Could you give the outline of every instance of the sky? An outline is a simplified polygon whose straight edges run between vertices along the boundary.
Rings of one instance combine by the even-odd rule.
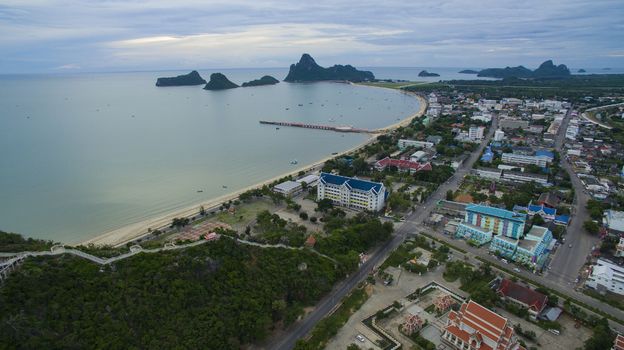
[[[251,0],[0,0],[0,74],[187,69],[286,67],[297,61],[303,52],[310,53],[320,65],[349,64],[361,67],[391,66],[410,67],[460,67],[479,68],[524,65],[533,69],[546,59],[578,68],[624,67],[624,0],[415,0],[351,1],[335,0],[293,1]]]

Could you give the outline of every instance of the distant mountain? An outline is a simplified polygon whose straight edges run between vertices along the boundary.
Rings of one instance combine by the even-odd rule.
[[[459,71],[459,73],[464,74],[477,74],[480,72],[475,70],[465,69],[467,70],[463,70]]]
[[[247,82],[242,83],[242,87],[260,86],[265,85],[273,85],[279,83],[279,80],[271,76],[266,75],[259,79],[254,80]]]
[[[350,65],[335,65],[328,68],[320,67],[309,54],[303,54],[299,62],[290,66],[289,72],[284,81],[291,82],[309,82],[316,81],[339,80],[344,80],[356,82],[366,81],[376,79],[371,71],[360,71]]]
[[[425,70],[423,70],[417,75],[420,77],[439,77],[440,75],[436,73],[431,72],[431,73]]]
[[[203,89],[208,90],[219,90],[230,89],[239,87],[238,85],[228,80],[226,76],[221,73],[214,73],[210,75],[210,80]]]
[[[197,71],[194,70],[188,74],[176,76],[177,77],[162,77],[157,79],[156,86],[162,87],[171,86],[182,86],[199,85],[207,83],[199,74]]]
[[[508,78],[512,77],[519,78],[555,78],[570,77],[570,70],[563,64],[556,66],[550,59],[541,64],[538,68],[533,71],[523,66],[500,68],[490,68],[482,70],[478,74],[479,77]]]

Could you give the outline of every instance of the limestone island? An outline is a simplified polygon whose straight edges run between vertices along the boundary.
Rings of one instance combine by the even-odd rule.
[[[586,70],[584,69],[580,69],[576,72],[581,73],[586,73]]]
[[[500,68],[491,68],[485,69],[479,72],[478,76],[481,77],[504,78],[509,78],[513,77],[518,78],[564,78],[570,76],[570,72],[566,65],[562,64],[556,66],[550,59],[541,64],[538,68],[533,71],[523,66]]]
[[[266,75],[258,79],[247,82],[242,83],[242,87],[262,86],[263,85],[274,85],[280,82],[279,81],[279,80],[271,76]]]
[[[425,71],[427,70],[423,70],[417,75],[420,77],[439,77],[440,75],[436,73]]]
[[[370,81],[376,79],[371,71],[360,71],[350,65],[335,65],[328,68],[320,67],[308,53],[302,55],[300,61],[296,64],[291,64],[289,72],[284,81],[289,82],[303,82],[324,81],[339,80],[355,82]]]
[[[479,72],[475,70],[467,69],[465,70],[458,71],[460,72],[458,73],[465,74],[478,74]]]
[[[188,74],[176,76],[177,77],[162,77],[157,79],[156,86],[160,87],[177,86],[189,86],[205,84],[206,82],[199,74],[197,71],[194,70]]]
[[[240,86],[230,81],[226,76],[221,73],[214,73],[210,75],[210,80],[203,89],[208,90],[222,90],[236,88]]]

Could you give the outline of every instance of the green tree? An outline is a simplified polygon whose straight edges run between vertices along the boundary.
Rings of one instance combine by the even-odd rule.
[[[596,234],[599,232],[600,228],[600,226],[596,223],[594,221],[588,220],[583,223],[583,227],[588,233],[592,234]]]

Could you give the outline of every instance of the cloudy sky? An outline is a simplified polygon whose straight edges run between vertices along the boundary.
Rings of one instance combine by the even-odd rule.
[[[167,69],[259,67],[285,67],[296,61],[302,52],[309,52],[320,64],[349,63],[359,66],[419,66],[486,67],[523,64],[531,68],[550,58],[573,67],[624,67],[624,0],[413,0],[306,1],[234,0],[0,0],[0,73],[58,72],[69,71],[111,71]]]

